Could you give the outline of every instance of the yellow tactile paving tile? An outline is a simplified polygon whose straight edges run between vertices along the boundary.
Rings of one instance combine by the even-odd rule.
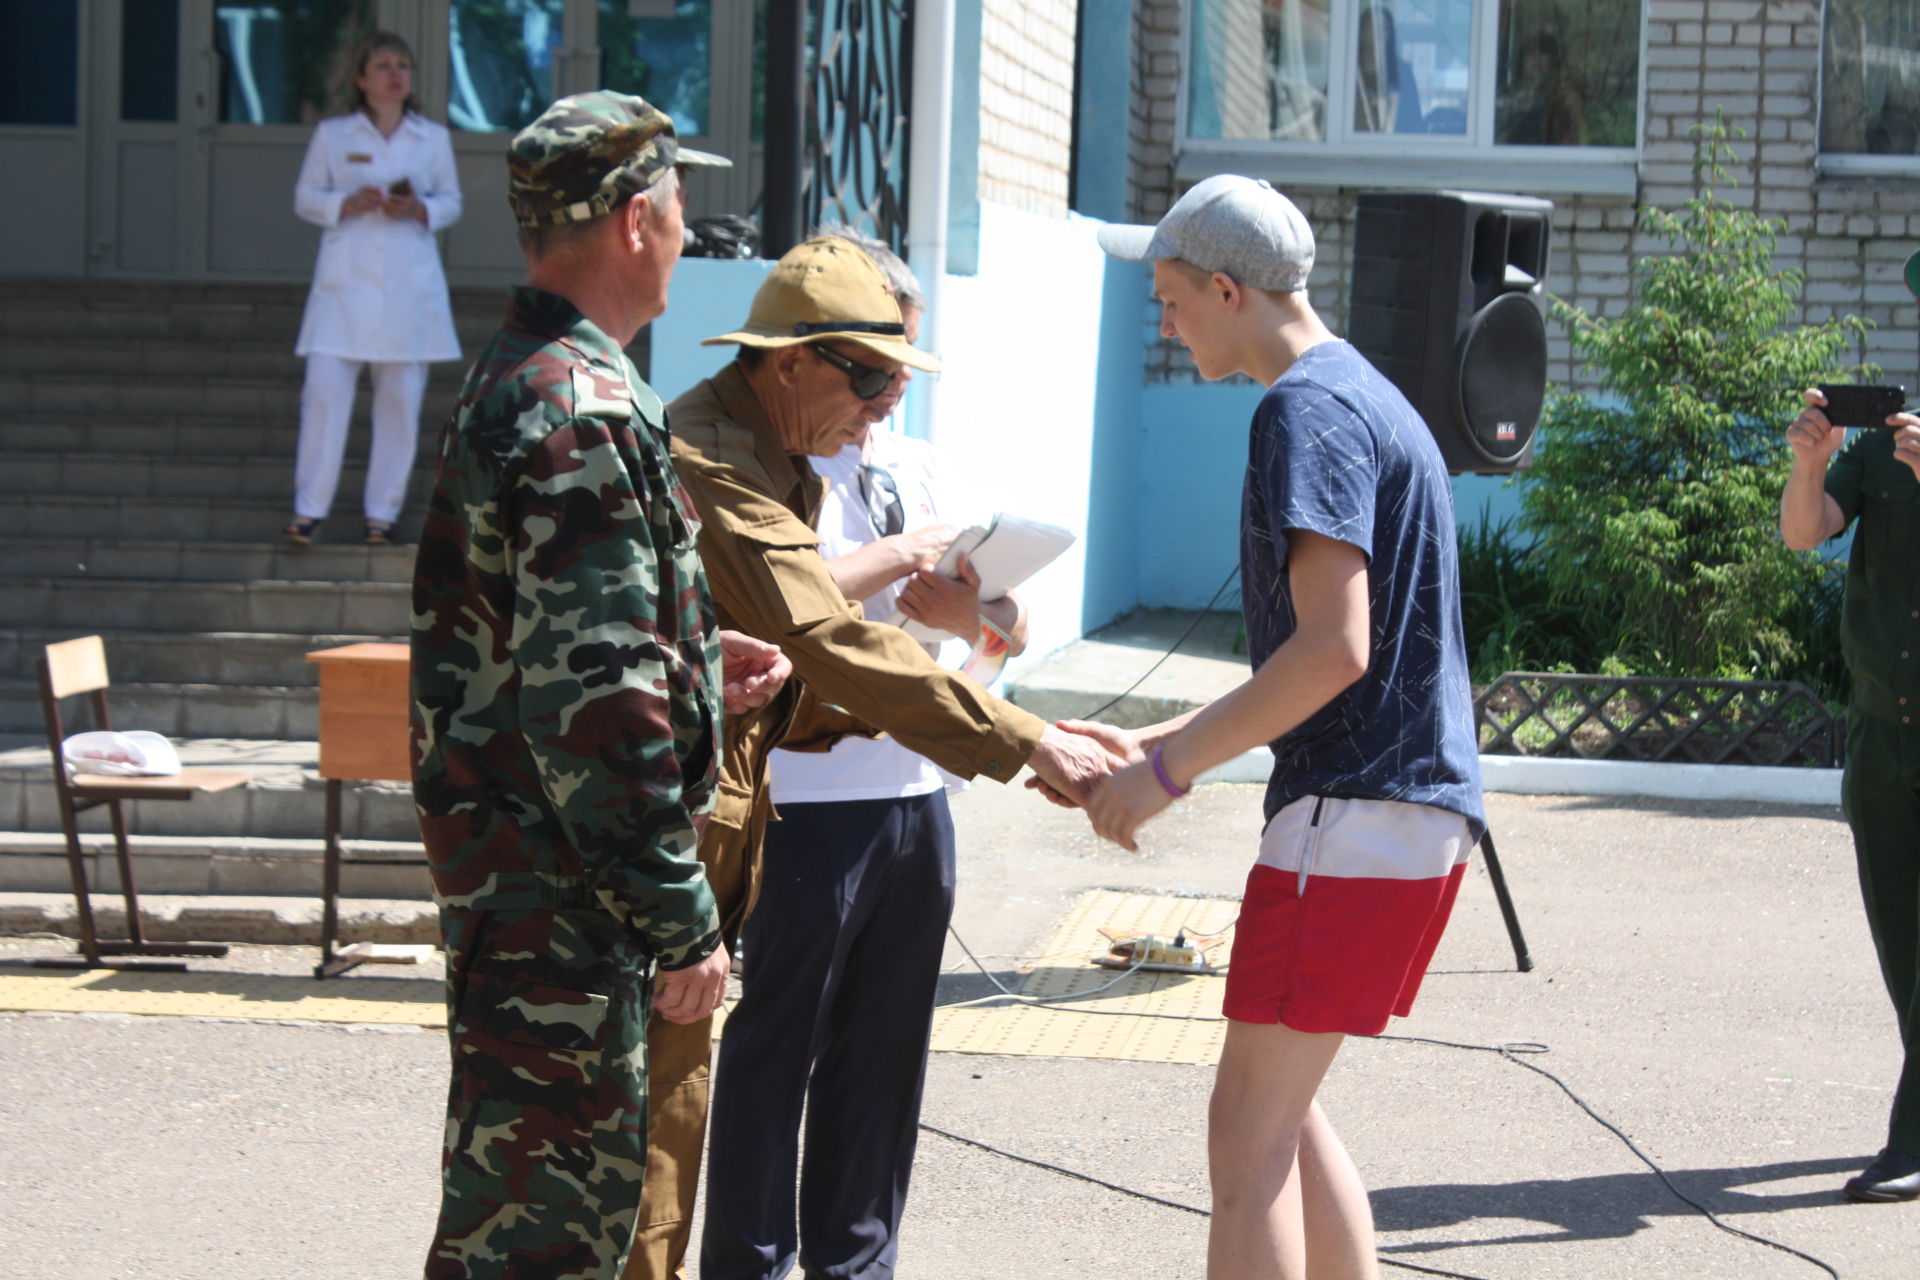
[[[1024,1056],[1077,1057],[1199,1064],[1217,1063],[1226,1026],[1220,1014],[1224,977],[1142,971],[1087,999],[1052,1005],[1002,1004],[937,1010],[931,1043],[934,1051]],[[1192,936],[1219,933],[1210,953],[1216,964],[1224,964],[1238,903],[1231,900],[1179,898],[1104,890],[1085,893],[1058,925],[1043,950],[1045,964],[1032,968],[1020,992],[1030,996],[1059,996],[1090,992],[1117,977],[1116,972],[1090,963],[1109,946],[1100,928],[1119,934],[1150,933],[1170,938],[1183,928]]]
[[[150,1015],[404,1025],[445,1028],[444,986],[432,981],[369,981],[211,972],[147,973],[125,970],[60,971],[11,968],[0,972],[0,1009],[21,1011],[104,1012]]]
[[[357,980],[209,972],[67,971],[0,967],[0,1010],[122,1013],[144,1015],[402,1025],[445,1028],[444,989],[438,981]],[[932,1047],[935,1051],[1023,1056],[1096,1058],[1198,1064],[1216,1063],[1226,1027],[1220,1015],[1224,978],[1143,971],[1083,1001],[1041,1006],[1007,1003],[936,1011]],[[1211,952],[1216,963],[1224,963],[1238,902],[1097,890],[1084,894],[1055,929],[1021,989],[1026,995],[1057,996],[1090,992],[1120,975],[1089,962],[1108,948],[1101,927],[1117,933],[1220,935]]]

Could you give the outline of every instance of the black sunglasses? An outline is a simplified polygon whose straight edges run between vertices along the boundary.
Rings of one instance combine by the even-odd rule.
[[[904,530],[904,510],[898,487],[891,473],[873,464],[863,463],[858,468],[858,480],[862,496],[867,506],[870,522],[881,537],[893,537]]]
[[[854,361],[833,350],[814,344],[811,349],[821,358],[847,375],[853,395],[863,400],[871,400],[884,393],[893,381],[894,372],[873,368]]]

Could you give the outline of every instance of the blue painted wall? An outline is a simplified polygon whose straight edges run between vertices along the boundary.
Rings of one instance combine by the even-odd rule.
[[[1143,500],[1135,552],[1140,568],[1139,603],[1144,606],[1194,608],[1204,606],[1237,562],[1240,503],[1248,425],[1262,389],[1244,381],[1219,384],[1165,384],[1146,387],[1141,396],[1141,476]]]
[[[649,383],[662,398],[669,401],[731,361],[737,348],[730,346],[701,347],[700,340],[735,330],[747,317],[753,295],[773,263],[764,260],[683,258],[675,271],[670,289],[668,311],[652,323]]]
[[[981,138],[980,68],[982,45],[983,0],[956,0],[953,57],[953,100],[950,142],[947,268],[949,275],[975,275],[980,269],[981,208],[979,196],[979,153]]]
[[[1075,159],[1075,211],[1108,221],[1127,220],[1127,208],[1131,102],[1131,74],[1134,0],[1082,0],[1077,110],[1080,122]]]
[[[1091,630],[1135,607],[1141,597],[1142,567],[1140,553],[1150,469],[1145,465],[1141,373],[1144,350],[1141,307],[1151,288],[1148,267],[1107,258],[1103,253],[1098,364],[1093,389],[1093,432],[1088,470],[1087,553],[1086,582],[1081,619],[1083,630]]]

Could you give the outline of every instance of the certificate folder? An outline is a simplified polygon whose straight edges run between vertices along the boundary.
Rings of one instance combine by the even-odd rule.
[[[1076,535],[1061,527],[1000,512],[986,527],[972,526],[959,533],[937,565],[937,572],[956,577],[958,557],[965,553],[981,580],[980,599],[986,602],[1000,598],[1053,561],[1074,543]],[[888,620],[922,642],[935,642],[950,638],[951,633],[924,626],[897,612]]]

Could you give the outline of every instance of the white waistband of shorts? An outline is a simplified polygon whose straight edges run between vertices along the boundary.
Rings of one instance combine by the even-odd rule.
[[[1257,865],[1318,876],[1415,880],[1443,877],[1468,858],[1473,844],[1469,824],[1463,816],[1432,806],[1396,801],[1308,796],[1292,802],[1276,813],[1263,832]]]

